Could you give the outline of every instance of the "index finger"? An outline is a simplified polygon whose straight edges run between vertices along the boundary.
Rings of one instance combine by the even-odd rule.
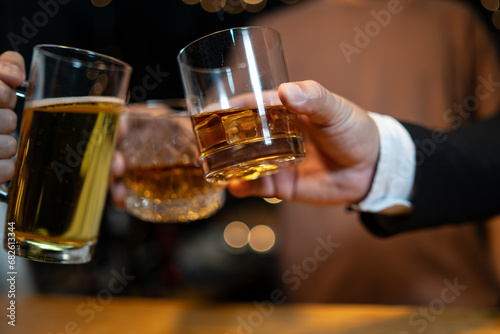
[[[8,85],[12,87],[16,87],[21,85],[26,79],[24,59],[19,53],[12,51],[6,51],[0,55],[0,81],[4,82]]]

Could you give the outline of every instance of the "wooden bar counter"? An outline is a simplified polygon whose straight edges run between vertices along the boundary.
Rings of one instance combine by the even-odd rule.
[[[496,309],[459,309],[436,303],[427,307],[407,306],[353,305],[325,304],[274,304],[244,303],[240,304],[212,303],[182,300],[125,298],[104,294],[94,296],[60,296],[56,295],[15,298],[15,326],[9,325],[9,312],[4,306],[9,306],[10,300],[0,299],[3,311],[0,326],[0,333],[4,334],[77,334],[124,333],[167,334],[173,333],[234,334],[284,333],[289,334],[301,333],[308,334],[330,333],[349,334],[357,333],[364,334],[379,333],[390,334],[437,333],[487,334],[500,333],[500,311]]]

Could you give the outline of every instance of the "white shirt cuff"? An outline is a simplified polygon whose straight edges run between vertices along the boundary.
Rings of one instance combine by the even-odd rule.
[[[354,206],[356,210],[367,212],[379,213],[391,215],[396,214],[401,214],[409,211],[412,207],[410,199],[414,181],[416,164],[415,151],[415,147],[412,138],[406,129],[396,120],[390,116],[369,112],[369,116],[374,120],[379,130],[380,144],[380,152],[377,168],[370,192],[365,199]]]

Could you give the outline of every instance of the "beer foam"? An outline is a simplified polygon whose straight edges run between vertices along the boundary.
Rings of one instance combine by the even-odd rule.
[[[56,105],[78,103],[99,103],[97,102],[106,103],[112,103],[117,104],[124,105],[124,101],[120,98],[107,96],[83,96],[79,97],[69,97],[51,98],[43,99],[27,102],[24,109],[38,108],[52,105]]]

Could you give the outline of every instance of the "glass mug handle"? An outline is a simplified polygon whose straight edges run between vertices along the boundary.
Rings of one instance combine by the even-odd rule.
[[[16,96],[24,99],[25,98],[29,83],[26,81],[16,88]],[[3,202],[7,202],[8,200],[8,189],[7,185],[3,184],[0,184],[0,201]]]
[[[7,202],[8,200],[8,188],[5,184],[1,184],[3,185],[0,185],[0,201],[3,202]]]

